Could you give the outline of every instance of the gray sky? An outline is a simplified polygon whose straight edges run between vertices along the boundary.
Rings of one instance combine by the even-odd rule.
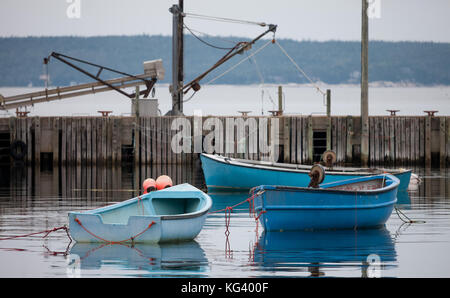
[[[168,8],[179,0],[0,0],[0,36],[39,36],[72,35],[77,36],[155,34],[171,35],[172,20]],[[360,40],[361,0],[278,0],[274,1],[262,0],[185,0],[185,12],[279,24],[277,37],[301,40]],[[396,41],[402,40],[419,41],[450,42],[450,17],[450,0],[370,0],[378,1],[379,7],[373,6],[379,18],[370,19],[369,26],[370,39]],[[232,35],[253,37],[262,31],[261,27],[246,25],[240,25],[186,18],[186,24],[192,28],[213,35],[227,36]],[[81,1],[80,18],[68,18],[67,11],[72,1]]]

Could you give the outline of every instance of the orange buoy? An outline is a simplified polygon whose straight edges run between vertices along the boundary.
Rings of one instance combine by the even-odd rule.
[[[156,182],[155,180],[151,178],[148,178],[144,180],[143,184],[144,194],[148,193],[157,189],[156,186]]]
[[[159,190],[173,186],[172,180],[169,176],[165,175],[162,175],[158,177],[156,181],[156,188]]]

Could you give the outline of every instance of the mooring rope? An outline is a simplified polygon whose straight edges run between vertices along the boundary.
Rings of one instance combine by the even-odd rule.
[[[228,239],[230,232],[229,230],[231,218],[231,214],[234,208],[235,208],[245,203],[249,203],[249,217],[254,219],[257,222],[261,216],[263,214],[267,212],[263,210],[257,215],[256,214],[254,206],[254,199],[258,196],[264,193],[264,191],[261,191],[257,193],[252,192],[252,195],[248,198],[232,206],[226,206],[228,207],[222,209],[209,212],[208,214],[212,214],[217,213],[224,212],[225,222],[225,234]]]
[[[134,242],[134,239],[142,234],[152,227],[155,223],[153,220],[143,231],[139,233],[134,236],[130,237],[130,238],[119,241],[113,241],[107,240],[93,233],[86,228],[81,222],[78,218],[75,218],[75,222],[76,222],[88,233],[98,239],[110,244],[120,244],[132,240],[130,241]]]
[[[405,223],[426,223],[426,221],[418,220],[412,220],[406,215],[396,206],[394,206],[394,208],[398,217]],[[400,214],[406,218],[406,220],[401,217]]]
[[[64,225],[65,226],[57,227],[52,229],[36,232],[30,233],[23,235],[12,236],[10,237],[4,238],[0,238],[0,240],[10,240],[14,239],[27,237],[31,236],[45,233],[45,235],[41,238],[46,238],[49,234],[59,230],[65,230],[66,233],[70,241],[72,241],[72,239],[70,236],[68,227]]]

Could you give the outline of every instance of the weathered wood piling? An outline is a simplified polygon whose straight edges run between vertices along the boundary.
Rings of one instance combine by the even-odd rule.
[[[133,163],[137,166],[153,164],[192,164],[197,160],[199,152],[212,151],[202,141],[212,130],[205,128],[205,121],[211,117],[174,117],[50,117],[0,118],[0,136],[5,139],[1,144],[23,142],[26,146],[22,162],[29,164],[49,163],[66,166],[76,165],[81,166],[119,165],[124,162]],[[360,165],[361,159],[361,116],[289,116],[285,115],[277,117],[244,117],[240,116],[228,117],[215,117],[214,121],[209,120],[208,128],[215,127],[214,123],[220,127],[220,133],[215,136],[224,141],[222,153],[228,156],[260,160],[267,158],[267,144],[261,141],[261,134],[269,136],[274,133],[270,128],[277,118],[279,131],[279,153],[278,161],[294,163],[310,164],[319,160],[323,151],[329,149],[336,151],[338,164]],[[407,166],[411,165],[428,166],[434,165],[444,167],[450,162],[450,116],[370,116],[369,121],[369,149],[368,156],[370,166]],[[190,149],[180,153],[172,151],[172,143],[175,136],[181,133],[189,142],[184,145]],[[190,130],[179,131],[178,121],[190,123]],[[193,128],[199,126],[203,129],[200,136],[196,135]],[[239,121],[248,125],[241,127],[232,124]],[[260,124],[268,123],[266,129]],[[232,125],[227,124],[228,119]]]

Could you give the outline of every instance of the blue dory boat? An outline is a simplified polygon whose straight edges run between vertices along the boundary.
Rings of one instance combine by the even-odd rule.
[[[183,184],[150,193],[112,205],[84,212],[69,212],[69,228],[72,238],[78,242],[96,242],[119,243],[129,242],[142,243],[153,243],[192,240],[198,235],[202,228],[208,212],[212,205],[212,200],[208,195],[189,184]]]
[[[259,220],[267,231],[317,229],[336,229],[377,227],[384,225],[391,214],[397,199],[397,191],[399,184],[399,179],[389,174],[355,178],[345,181],[321,184],[319,188],[261,185],[250,191],[255,195],[254,202],[256,214],[260,214]]]
[[[312,166],[295,164],[279,163],[230,158],[218,155],[204,154],[200,155],[205,180],[209,191],[214,190],[234,190],[239,191],[248,190],[259,185],[283,185],[303,187],[307,187],[310,180],[308,175]],[[326,168],[326,175],[324,183],[334,182],[372,175],[381,174],[385,172],[392,174],[400,180],[398,190],[407,190],[411,176],[411,170],[399,169],[372,169],[366,168],[334,167],[332,168]]]

